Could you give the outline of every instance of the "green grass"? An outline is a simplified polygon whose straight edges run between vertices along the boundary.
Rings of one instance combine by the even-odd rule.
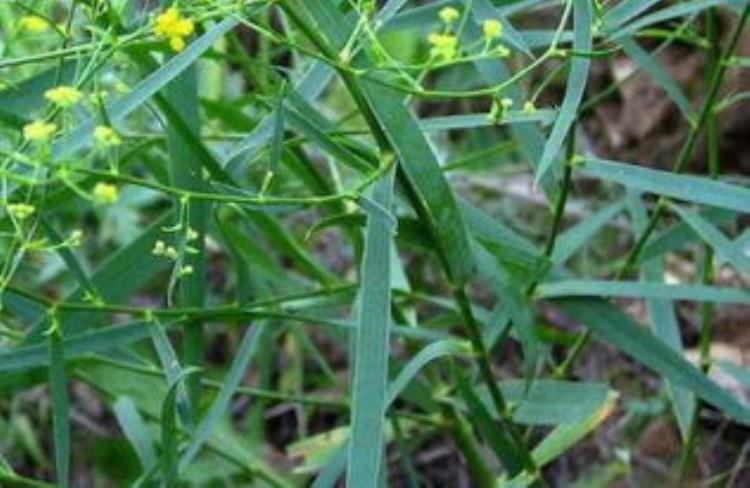
[[[700,416],[710,408],[733,426],[750,425],[750,408],[706,373],[718,368],[747,385],[748,369],[710,356],[721,305],[749,305],[746,219],[750,209],[750,187],[721,161],[720,117],[745,95],[723,89],[744,59],[736,52],[749,14],[747,1],[454,0],[423,2],[404,0],[262,0],[195,2],[80,1],[14,0],[0,4],[0,199],[0,438],[0,486],[75,486],[90,478],[117,486],[334,486],[377,487],[399,480],[413,487],[435,481],[419,455],[429,445],[448,447],[452,470],[465,469],[474,486],[553,486],[557,460],[572,456],[609,421],[642,435],[643,417],[633,405],[655,401],[667,406],[657,413],[680,431],[680,459],[660,459],[667,469],[660,482],[671,483],[696,475],[702,439],[714,434]],[[687,128],[669,171],[594,151],[588,132],[596,108],[613,101],[633,75],[601,87],[595,70],[625,58],[657,87]],[[611,457],[592,462],[570,482],[608,476],[636,478],[640,466],[621,462],[638,450],[637,437],[619,439]],[[676,46],[704,57],[707,75],[690,90],[671,76],[660,55]],[[170,3],[180,12],[170,37],[155,31]],[[75,88],[82,98],[64,104],[44,94],[59,85]],[[513,175],[527,176],[534,187],[525,200],[512,196]],[[702,139],[706,139],[708,175],[689,171]],[[593,373],[581,364],[588,355],[606,355],[613,368]],[[696,270],[676,283],[666,276],[675,259]],[[624,363],[642,375],[629,382],[617,380]],[[31,122],[54,124],[50,134],[30,134]],[[732,480],[744,462],[739,446],[734,471],[711,474]],[[487,21],[503,25],[500,37],[486,36]],[[687,335],[686,304],[699,330]],[[734,287],[716,280],[720,268],[733,277]],[[685,357],[688,346],[700,352],[697,367]],[[119,470],[106,463],[106,456],[124,456]],[[720,36],[718,16],[732,19]]]

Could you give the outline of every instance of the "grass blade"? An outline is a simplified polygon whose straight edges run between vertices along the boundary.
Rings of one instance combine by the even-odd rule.
[[[355,337],[351,422],[352,428],[347,476],[347,485],[352,486],[375,487],[380,473],[384,448],[383,432],[388,371],[390,315],[391,311],[390,272],[391,258],[390,254],[393,229],[392,221],[380,212],[371,212],[368,217],[365,245],[361,275],[361,293],[359,297],[358,322]],[[390,172],[375,185],[372,200],[389,213],[392,200],[394,171]]]

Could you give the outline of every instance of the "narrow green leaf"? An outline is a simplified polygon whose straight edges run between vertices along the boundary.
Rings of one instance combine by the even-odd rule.
[[[609,391],[601,405],[586,418],[576,422],[560,424],[541,441],[532,451],[532,455],[538,466],[543,466],[548,464],[555,459],[568,452],[570,448],[599,426],[611,413],[614,409],[618,395],[615,391]]]
[[[488,282],[490,287],[496,295],[502,299],[522,346],[524,365],[524,373],[528,379],[533,377],[541,351],[541,346],[533,314],[523,293],[524,287],[522,283],[513,279],[498,261],[485,249],[480,245],[475,245],[474,248],[476,261],[479,265],[479,276]]]
[[[229,173],[233,174],[243,161],[252,160],[273,136],[276,113],[270,113],[263,118],[250,133],[234,146],[227,156],[223,165]],[[299,94],[303,100],[310,101],[315,99],[323,92],[335,73],[329,66],[322,62],[314,62],[303,74],[293,88]]]
[[[585,218],[577,225],[567,230],[558,237],[551,258],[555,264],[563,264],[579,250],[583,246],[604,226],[612,222],[615,216],[623,210],[623,202],[620,201],[605,207],[599,210],[593,215]]]
[[[198,368],[185,368],[170,386],[163,400],[161,412],[161,463],[164,485],[173,487],[178,475],[178,467],[177,460],[178,452],[179,432],[175,410],[175,405],[179,386],[188,378],[198,372]]]
[[[620,297],[672,300],[701,301],[719,303],[727,303],[750,304],[750,291],[735,288],[700,285],[671,285],[659,282],[628,282],[597,280],[567,280],[563,281],[541,284],[537,290],[538,297],[551,298],[573,296]]]
[[[423,131],[432,132],[452,130],[464,130],[476,128],[524,123],[525,124],[535,122],[545,124],[552,122],[556,117],[556,111],[549,109],[541,109],[530,113],[517,110],[512,110],[505,113],[501,119],[497,120],[490,114],[467,114],[461,115],[439,116],[420,119],[419,124]]]
[[[572,60],[564,97],[556,120],[551,133],[545,145],[543,153],[536,169],[535,180],[537,184],[541,182],[545,175],[552,167],[562,147],[567,135],[578,115],[578,109],[582,101],[586,86],[591,60],[585,57],[577,57]],[[590,0],[574,1],[574,37],[573,48],[578,51],[590,51],[592,47],[592,36],[593,14]]]
[[[508,472],[512,475],[516,475],[525,469],[523,456],[513,438],[507,430],[507,422],[496,422],[489,413],[487,405],[482,402],[475,391],[475,387],[460,373],[454,368],[454,375],[459,392],[470,414],[471,423],[475,426],[475,433],[486,439],[491,448]]]
[[[750,410],[739,402],[734,396],[709,379],[672,348],[654,337],[643,327],[613,305],[604,300],[596,300],[589,298],[566,298],[553,301],[555,305],[571,317],[581,321],[581,323],[624,352],[675,383],[688,388],[705,401],[717,407],[730,417],[744,424],[750,424]]]
[[[499,383],[500,388],[513,411],[513,420],[519,423],[529,425],[559,425],[578,422],[588,417],[602,405],[611,391],[605,384],[539,379],[530,384],[525,380],[506,380]],[[481,387],[478,392],[484,404],[491,408],[491,402],[485,386]],[[493,416],[497,415],[493,408]]]
[[[404,94],[375,81],[351,80],[356,85],[349,87],[366,98],[367,107],[360,107],[366,111],[371,111],[397,157],[403,173],[399,173],[400,182],[408,184],[408,193],[412,205],[426,225],[435,242],[435,246],[452,282],[456,285],[464,284],[473,274],[474,266],[464,222],[458,210],[455,197],[443,174],[437,159],[413,115],[405,105]],[[305,5],[324,36],[331,40],[335,51],[346,43],[354,24],[353,20],[344,16],[333,3],[322,0],[309,0]],[[360,61],[368,66],[373,64],[363,55]]]
[[[609,33],[608,39],[612,41],[617,40],[624,36],[631,35],[647,27],[676,18],[697,14],[709,8],[729,3],[740,3],[745,1],[743,0],[693,0],[671,5],[639,18]]]
[[[471,354],[471,346],[467,343],[454,340],[443,340],[441,341],[436,341],[424,347],[405,364],[398,374],[390,383],[387,390],[387,400],[386,405],[389,406],[393,404],[400,394],[425,366],[431,362],[444,357],[449,357]]]
[[[351,486],[376,487],[382,463],[384,448],[383,432],[388,371],[390,316],[391,312],[390,269],[391,262],[392,222],[380,212],[371,212],[368,217],[361,281],[357,319],[358,323],[355,335],[353,384],[351,422],[352,429],[347,476],[347,484]],[[392,200],[394,171],[390,170],[375,186],[371,199],[389,213]]]
[[[690,121],[696,116],[691,103],[675,80],[671,77],[662,64],[649,53],[642,48],[632,37],[625,37],[620,42],[625,53],[639,65],[664,91],[670,99],[679,108],[686,120]]]
[[[720,257],[728,262],[738,270],[744,273],[750,274],[750,257],[744,254],[741,249],[737,246],[718,229],[713,224],[697,213],[686,210],[677,205],[669,206],[680,216],[683,221],[693,228],[693,229],[703,240],[713,248]],[[746,206],[746,210],[750,210],[750,205],[747,205],[750,200],[746,200]]]
[[[194,65],[187,68],[164,87],[164,99],[174,110],[176,116],[168,116],[167,135],[167,144],[169,155],[169,179],[173,187],[187,190],[198,191],[204,187],[203,170],[200,155],[193,152],[191,147],[184,143],[185,135],[183,131],[188,130],[190,139],[199,139],[201,130],[201,121],[198,94],[198,68]],[[211,206],[209,202],[191,201],[183,202],[180,197],[175,197],[173,205],[177,209],[174,224],[179,229],[177,234],[180,240],[181,256],[172,272],[171,282],[177,281],[177,295],[174,304],[189,307],[201,307],[204,303],[206,277],[205,236]],[[203,325],[197,321],[186,324],[184,331],[185,337],[183,348],[184,361],[187,366],[201,367],[204,356]],[[192,374],[186,381],[189,399],[193,405],[198,403],[200,396],[200,374]],[[189,274],[180,277],[181,269],[189,267],[193,271]],[[191,232],[197,235],[191,240],[184,236]],[[180,127],[177,118],[184,122],[186,127]],[[189,247],[195,252],[187,252]]]
[[[603,24],[606,30],[611,30],[638,16],[659,2],[659,0],[641,0],[639,1],[629,1],[619,2],[606,12],[603,17]]]
[[[589,175],[618,183],[639,190],[687,201],[709,205],[745,213],[750,212],[750,189],[697,176],[677,174],[619,162],[592,158],[586,158],[585,163],[581,171]]]
[[[131,323],[94,330],[90,330],[79,334],[67,335],[63,340],[62,347],[66,361],[86,354],[105,352],[114,348],[126,346],[148,337],[148,323],[139,321]],[[0,353],[0,372],[22,371],[49,365],[50,355],[48,342],[20,346]]]
[[[217,424],[225,415],[233,395],[243,379],[246,369],[257,349],[261,334],[266,330],[265,326],[259,324],[250,327],[244,336],[238,348],[233,361],[223,383],[221,390],[209,409],[199,424],[188,446],[180,458],[178,468],[179,473],[184,470],[198,453],[203,445],[209,438]]]
[[[195,416],[192,403],[184,383],[178,382],[178,378],[182,377],[183,369],[161,322],[157,320],[146,327],[151,337],[152,343],[155,349],[166,378],[168,385],[176,385],[177,392],[176,395],[177,406],[180,418],[184,425],[190,428],[193,427]]]
[[[62,339],[59,330],[55,328],[49,332],[49,347],[50,355],[49,378],[52,402],[53,432],[55,463],[55,474],[57,485],[62,488],[68,488],[70,481],[70,451],[71,443],[70,406],[67,376]]]
[[[126,396],[119,396],[113,404],[113,410],[116,418],[126,438],[129,442],[136,454],[145,473],[157,465],[157,458],[153,443],[144,421],[131,398]]]

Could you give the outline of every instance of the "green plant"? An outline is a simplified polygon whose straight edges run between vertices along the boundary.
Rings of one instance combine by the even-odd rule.
[[[344,475],[348,486],[377,486],[397,467],[410,486],[422,484],[412,456],[427,439],[450,438],[477,486],[536,486],[546,484],[544,468],[568,453],[618,409],[618,392],[598,378],[573,379],[571,373],[594,336],[662,376],[684,445],[683,472],[694,462],[698,411],[705,402],[739,425],[750,424],[750,408],[709,378],[714,303],[750,304],[748,289],[714,285],[714,270],[723,262],[741,277],[750,275],[746,236],[729,234],[750,210],[750,188],[724,178],[719,159],[718,117],[746,94],[720,91],[728,72],[747,63],[735,53],[748,17],[748,2],[738,0],[630,1],[473,0],[424,2],[356,0],[246,0],[147,2],[127,0],[13,1],[0,5],[4,50],[0,65],[2,232],[0,375],[8,448],[0,451],[1,484],[24,486],[70,485],[87,468],[71,413],[85,401],[105,404],[139,465],[103,473],[108,482],[159,485],[200,484],[219,479],[231,484],[331,486]],[[586,116],[629,80],[625,78],[600,90],[586,89],[593,63],[625,56],[657,83],[690,126],[671,172],[594,156],[576,139]],[[546,203],[522,232],[496,215],[494,202],[461,187],[462,176],[496,177],[508,169],[530,173]],[[708,54],[704,94],[694,103],[660,63],[657,53],[678,43]],[[21,407],[25,390],[48,383],[54,462],[48,463]],[[606,248],[606,272],[589,278],[572,258],[616,220],[629,246],[625,254]],[[699,368],[685,360],[675,302],[702,302]],[[276,436],[265,417],[278,405],[292,405],[291,438],[275,441],[300,462],[292,470],[271,463],[265,453]],[[700,282],[669,284],[664,279],[665,255],[699,247]],[[701,135],[706,134],[709,175],[685,175]],[[650,330],[623,310],[621,297],[645,302]],[[560,330],[543,312],[551,308],[583,327],[578,334]],[[591,217],[567,224],[568,202],[579,195]],[[582,178],[597,180],[606,197],[587,195],[574,186]],[[719,12],[732,18],[731,33],[722,41],[717,30]],[[419,111],[437,103],[453,115],[418,116]],[[542,28],[520,27],[540,11],[546,19]],[[230,351],[213,360],[212,345],[221,339]],[[96,395],[82,395],[71,383],[90,386]],[[553,103],[546,102],[559,83],[564,93]],[[312,422],[324,413],[333,413],[334,423]],[[236,408],[239,396],[251,398],[248,408]],[[397,463],[385,457],[386,447],[399,454]],[[34,462],[19,471],[27,452]]]

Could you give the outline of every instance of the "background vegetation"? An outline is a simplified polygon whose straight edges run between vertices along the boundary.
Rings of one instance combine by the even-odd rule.
[[[418,1],[396,0],[11,0],[0,3],[0,298],[0,485],[5,486],[535,486],[630,486],[697,485],[748,486],[750,243],[749,173],[746,0],[461,0]]]

